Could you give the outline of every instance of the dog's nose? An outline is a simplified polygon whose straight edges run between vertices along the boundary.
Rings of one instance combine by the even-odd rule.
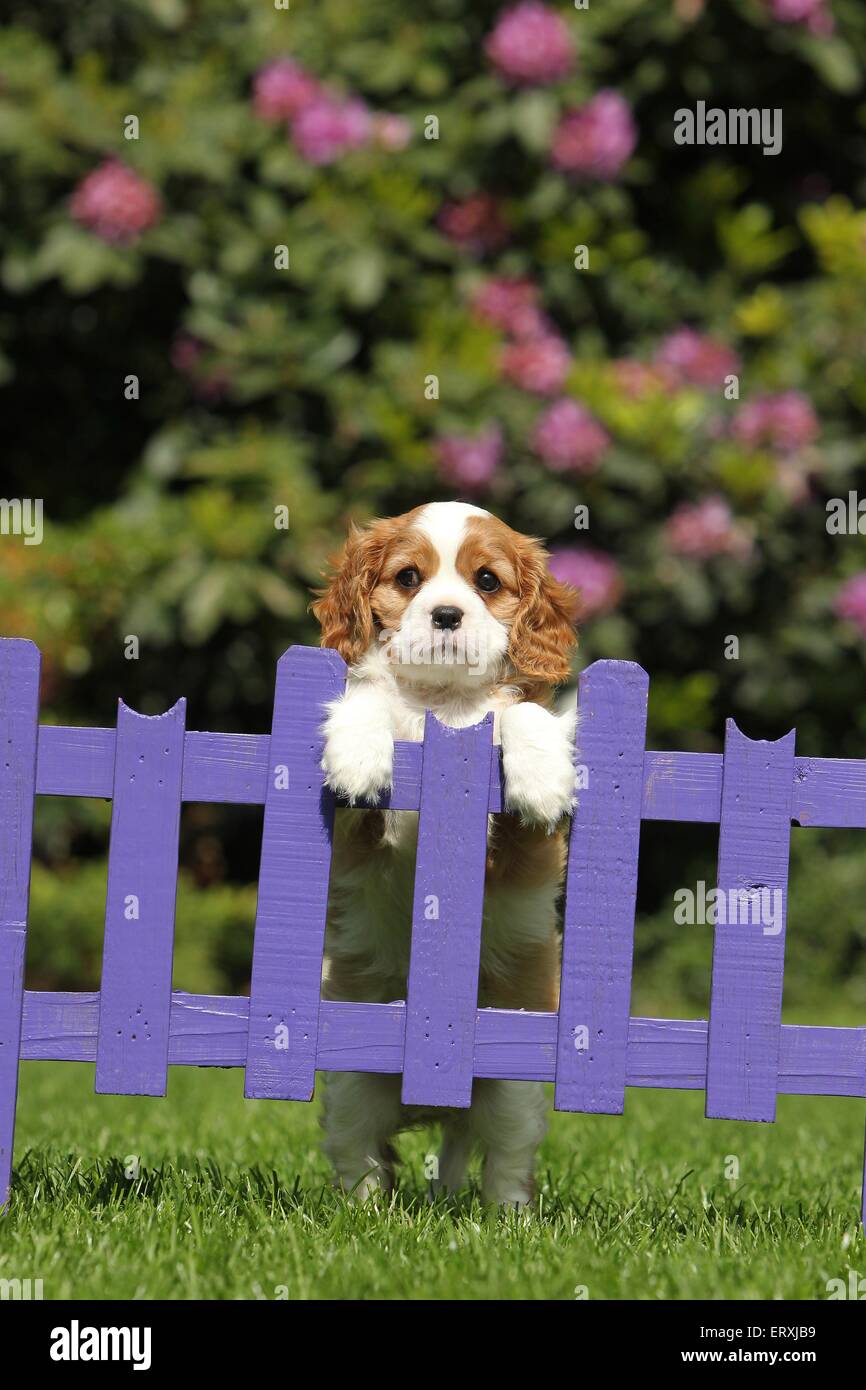
[[[454,606],[437,606],[432,611],[432,622],[434,627],[439,629],[456,630],[460,625],[464,611]]]

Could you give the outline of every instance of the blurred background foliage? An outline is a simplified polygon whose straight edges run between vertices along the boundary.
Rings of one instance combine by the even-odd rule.
[[[421,12],[400,0],[295,0],[288,11],[261,0],[98,0],[54,6],[7,0],[0,40],[0,390],[3,412],[2,495],[44,498],[44,543],[0,535],[2,632],[34,638],[44,654],[44,719],[109,725],[118,695],[148,713],[188,696],[191,727],[260,732],[268,729],[274,660],[291,643],[317,640],[306,604],[348,520],[398,512],[425,500],[463,495],[550,542],[558,571],[583,589],[581,665],[601,656],[637,659],[651,672],[650,745],[719,750],[726,715],[755,737],[778,737],[796,724],[803,754],[866,756],[866,557],[862,535],[828,533],[826,502],[864,486],[866,391],[866,11],[859,0],[597,0],[586,7],[430,0]],[[189,988],[242,988],[247,978],[260,815],[200,805],[184,809],[177,982]],[[47,798],[38,810],[31,979],[97,984],[108,808]],[[855,836],[794,835],[799,953],[792,945],[793,998],[819,979],[862,1011],[866,858]],[[670,887],[713,875],[712,846],[676,827],[647,827],[639,949],[655,999],[704,1002],[708,929],[672,929]],[[784,146],[774,157],[754,145],[677,145],[673,113],[696,105],[782,109]]]

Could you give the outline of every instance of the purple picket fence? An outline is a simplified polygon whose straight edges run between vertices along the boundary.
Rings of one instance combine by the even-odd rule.
[[[448,730],[429,715],[423,744],[397,744],[393,789],[380,805],[421,812],[407,1001],[372,1004],[321,1001],[320,986],[335,801],[320,774],[322,706],[343,688],[345,666],[336,653],[294,646],[279,661],[270,737],[186,731],[184,700],[159,717],[142,717],[120,702],[116,729],[39,726],[39,650],[29,641],[0,638],[0,1205],[10,1188],[19,1060],[92,1061],[99,1093],[164,1096],[168,1065],[244,1067],[246,1096],[310,1100],[317,1070],[401,1073],[408,1104],[467,1106],[474,1077],[553,1081],[557,1110],[619,1114],[627,1086],[706,1091],[706,1117],[773,1122],[778,1093],[866,1097],[866,1027],[790,1026],[781,1022],[790,826],[866,827],[866,761],[795,757],[793,732],[774,743],[748,740],[729,720],[723,755],[645,751],[648,678],[633,662],[597,661],[579,677],[579,761],[588,774],[571,827],[565,903],[561,1003],[557,1015],[476,1007],[487,813],[502,810],[501,767],[489,720],[470,729]],[[719,823],[719,885],[747,920],[715,927],[710,1021],[631,1017],[630,1006],[640,821]],[[265,805],[250,999],[171,991],[179,819],[182,802]],[[101,992],[26,991],[23,986],[34,804],[37,793],[113,799]],[[441,903],[434,930],[422,910],[432,881]]]

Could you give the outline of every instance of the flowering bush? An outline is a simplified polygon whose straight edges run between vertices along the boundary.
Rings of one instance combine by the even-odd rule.
[[[796,721],[807,750],[863,753],[863,537],[828,533],[825,504],[862,484],[866,409],[866,215],[858,139],[866,15],[856,0],[613,0],[584,9],[544,0],[469,5],[433,0],[422,21],[400,0],[282,9],[245,0],[117,5],[101,0],[55,12],[16,0],[0,40],[0,142],[4,195],[0,380],[6,383],[5,493],[45,498],[45,542],[32,548],[2,538],[0,580],[5,630],[33,635],[45,652],[45,698],[68,716],[102,720],[118,690],[154,709],[185,692],[201,725],[266,728],[273,659],[290,641],[315,639],[307,598],[346,523],[458,493],[488,506],[520,529],[548,537],[558,571],[583,590],[582,661],[604,654],[642,660],[654,678],[650,717],[654,742],[717,748],[725,713],[753,734],[776,736]],[[782,154],[769,158],[756,146],[679,146],[673,138],[675,112],[700,98],[724,108],[755,105],[760,97],[784,113]],[[140,638],[141,660],[122,659],[127,634]]]

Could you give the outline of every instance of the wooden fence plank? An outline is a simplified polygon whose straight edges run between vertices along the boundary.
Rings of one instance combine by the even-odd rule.
[[[94,1090],[101,1094],[166,1095],[179,835],[186,701],[182,699],[162,716],[145,717],[119,702],[100,999],[99,1029]]]
[[[269,756],[269,778],[265,806],[253,956],[245,1093],[248,1097],[311,1100],[314,1088],[323,949],[332,844],[334,797],[323,786],[322,760],[324,704],[340,695],[345,683],[345,664],[335,651],[292,647],[278,661]]]
[[[588,786],[580,791],[571,831],[566,891],[555,1097],[556,1110],[619,1114],[624,1107],[636,889],[641,816],[648,689],[648,674],[632,662],[598,661],[580,675],[577,742],[579,763],[590,769]]]
[[[8,1200],[11,1176],[22,1025],[24,973],[35,791],[41,655],[30,640],[4,639],[0,641],[0,1207]]]
[[[471,1102],[485,867],[493,723],[491,715],[478,725],[461,729],[447,728],[428,712],[425,728],[408,995],[402,1097],[404,1104],[467,1107]]]
[[[718,868],[719,914],[715,928],[708,1047],[706,1117],[766,1121],[775,1120],[781,1026],[788,868],[795,740],[795,731],[774,743],[749,740],[730,719],[726,728]]]

